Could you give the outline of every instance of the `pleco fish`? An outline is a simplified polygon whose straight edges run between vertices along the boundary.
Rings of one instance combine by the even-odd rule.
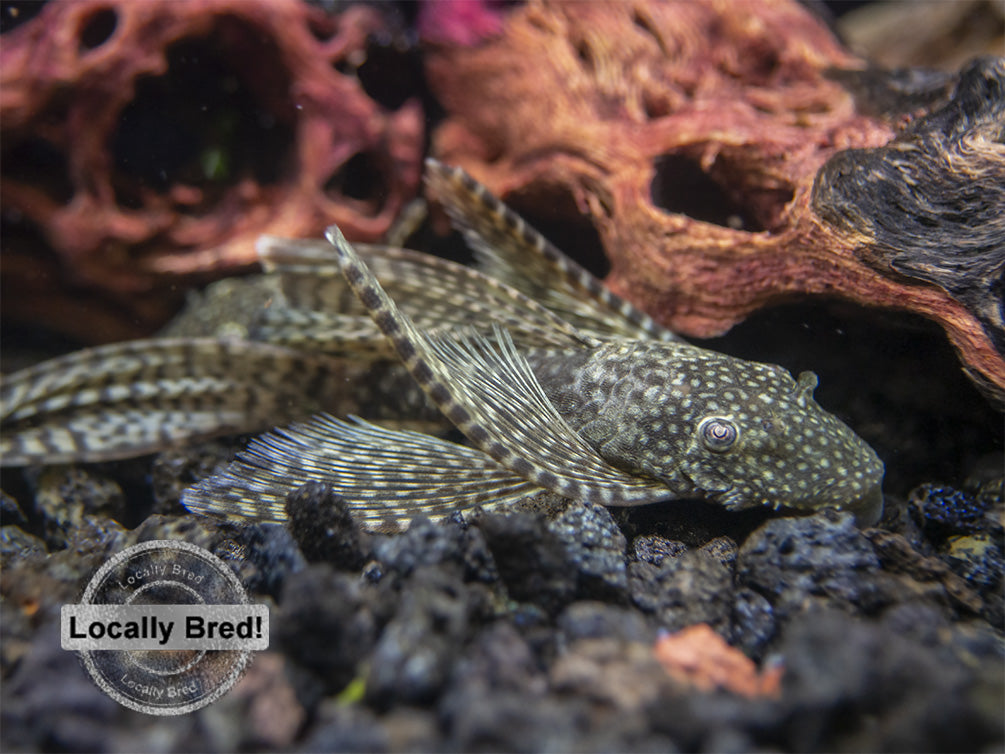
[[[74,398],[75,380],[54,378],[42,364],[31,376],[15,375],[3,387],[4,422],[13,417],[26,426],[2,447],[18,463],[77,458],[123,457],[128,451],[107,432],[109,425],[127,427],[137,454],[180,437],[211,435],[214,415],[227,416],[218,431],[237,431],[237,405],[228,403],[226,380],[237,380],[253,418],[240,431],[262,421],[260,406],[289,405],[291,394],[325,390],[325,375],[341,374],[346,360],[379,362],[395,355],[412,379],[408,384],[388,365],[376,385],[406,412],[429,417],[433,406],[471,442],[462,446],[425,433],[382,427],[354,417],[348,422],[324,414],[255,439],[228,469],[187,489],[182,502],[195,512],[283,521],[286,494],[309,480],[329,481],[369,528],[395,530],[420,513],[436,518],[477,505],[498,507],[547,489],[568,498],[618,506],[700,497],[734,510],[764,505],[809,510],[832,507],[853,511],[860,523],[872,523],[881,515],[883,465],[869,446],[812,399],[817,377],[806,371],[795,380],[781,367],[740,360],[689,345],[609,291],[464,173],[430,160],[426,179],[476,252],[480,271],[398,248],[349,244],[334,225],[327,233],[332,245],[265,238],[258,250],[281,295],[251,330],[260,341],[230,343],[228,368],[206,364],[207,357],[181,359],[171,380],[143,379],[144,389],[122,385],[122,404],[93,376],[89,399]],[[138,428],[143,410],[183,409],[188,401],[203,408],[198,425],[170,415],[170,431]],[[243,357],[269,371],[254,378],[233,376]],[[90,373],[101,372],[101,352],[88,358]],[[193,340],[177,340],[160,350],[193,348]],[[212,397],[195,395],[212,376]]]

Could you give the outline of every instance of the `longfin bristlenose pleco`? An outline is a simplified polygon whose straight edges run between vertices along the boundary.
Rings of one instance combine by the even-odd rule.
[[[567,498],[620,506],[699,497],[736,509],[765,505],[810,510],[831,506],[852,511],[860,522],[871,523],[881,514],[883,465],[866,442],[812,399],[817,377],[807,371],[796,380],[779,366],[745,361],[689,345],[607,290],[463,172],[429,160],[427,180],[473,247],[482,271],[400,248],[349,244],[334,225],[327,233],[330,243],[265,238],[258,250],[276,284],[276,301],[263,312],[246,341],[215,341],[228,358],[214,365],[209,339],[150,340],[74,354],[4,378],[2,456],[5,464],[112,458],[149,452],[179,439],[260,428],[271,412],[274,424],[319,406],[346,405],[331,395],[352,363],[378,364],[383,376],[359,387],[377,388],[403,412],[435,419],[434,407],[471,442],[467,447],[425,433],[382,427],[354,417],[346,421],[324,414],[255,439],[228,469],[187,489],[182,502],[193,512],[284,521],[286,495],[309,480],[327,481],[349,501],[360,520],[371,529],[396,530],[420,513],[436,518],[477,505],[495,508],[547,489]]]

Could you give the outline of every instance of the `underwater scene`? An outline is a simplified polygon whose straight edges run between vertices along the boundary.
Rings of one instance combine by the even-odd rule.
[[[924,3],[770,0],[439,0],[352,3],[340,0],[4,0],[0,12],[0,741],[3,751],[683,751],[1001,751],[1005,732],[1005,12],[990,0]]]

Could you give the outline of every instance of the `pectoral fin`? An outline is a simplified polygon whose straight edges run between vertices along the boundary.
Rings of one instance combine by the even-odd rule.
[[[336,247],[344,276],[383,333],[388,337],[406,368],[449,420],[475,445],[522,479],[566,497],[610,505],[631,505],[666,498],[667,489],[657,482],[629,475],[607,464],[565,421],[549,402],[525,358],[517,350],[504,330],[495,328],[494,343],[479,335],[430,339],[395,304],[334,225],[328,231],[329,238]]]
[[[285,501],[287,494],[308,481],[327,481],[352,504],[354,514],[369,528],[382,531],[399,529],[419,513],[435,519],[478,505],[490,507],[513,502],[539,490],[535,486],[499,466],[481,452],[424,434],[386,429],[354,418],[352,424],[323,414],[306,423],[274,431],[255,440],[225,472],[207,479],[184,491],[183,502],[192,512],[280,521],[286,520]]]
[[[585,333],[601,338],[620,337],[681,341],[679,337],[654,322],[649,316],[609,290],[603,283],[563,253],[484,187],[461,170],[429,158],[426,162],[426,182],[474,251],[481,270],[491,277],[502,281],[544,305]]]

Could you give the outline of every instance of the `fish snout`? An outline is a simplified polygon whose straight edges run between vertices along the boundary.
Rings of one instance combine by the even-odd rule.
[[[884,503],[881,480],[866,490],[861,496],[850,501],[841,506],[841,509],[850,512],[854,515],[856,525],[860,528],[865,528],[877,524],[882,516]]]

